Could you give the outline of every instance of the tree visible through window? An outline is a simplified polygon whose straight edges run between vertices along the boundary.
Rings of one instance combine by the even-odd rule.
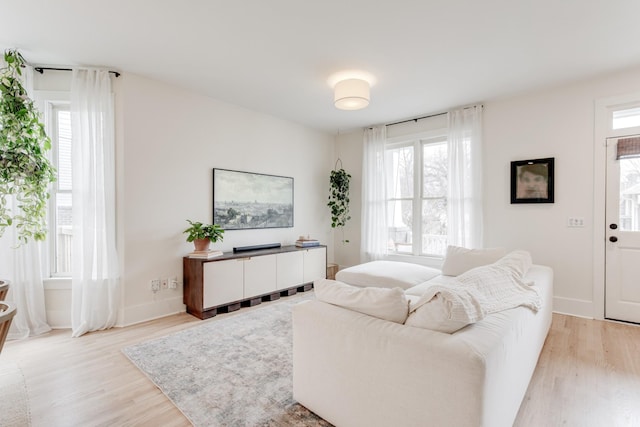
[[[448,161],[447,144],[445,138],[435,138],[388,145],[387,151],[387,162],[392,172],[388,175],[387,186],[388,245],[389,253],[444,256],[447,244],[447,204],[448,182]]]

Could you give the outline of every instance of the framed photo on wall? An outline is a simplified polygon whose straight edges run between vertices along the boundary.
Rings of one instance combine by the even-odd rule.
[[[554,158],[545,158],[543,159],[538,159],[515,161],[511,161],[511,204],[534,203],[554,203]]]

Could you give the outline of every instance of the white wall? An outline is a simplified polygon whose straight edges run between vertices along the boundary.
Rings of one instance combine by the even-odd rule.
[[[589,317],[598,317],[603,307],[597,307],[592,303],[603,299],[595,293],[603,292],[601,277],[594,277],[594,266],[604,265],[604,253],[594,254],[594,237],[606,224],[593,222],[604,212],[604,205],[595,190],[602,187],[604,176],[595,174],[596,164],[604,164],[603,141],[594,141],[595,115],[594,104],[599,99],[634,92],[640,88],[640,69],[634,69],[531,94],[485,104],[484,140],[485,216],[485,245],[490,246],[503,246],[530,250],[536,263],[551,265],[555,273],[554,310]],[[510,205],[509,200],[509,161],[555,156],[555,204]],[[584,217],[585,228],[567,228],[567,217]]]
[[[600,304],[603,286],[601,277],[594,277],[594,266],[604,264],[604,253],[594,256],[594,236],[605,223],[593,224],[605,207],[594,192],[602,186],[603,176],[594,176],[594,162],[604,162],[603,153],[594,141],[594,104],[598,99],[635,92],[640,89],[640,69],[634,69],[506,99],[485,102],[483,154],[484,182],[484,247],[503,246],[509,249],[525,249],[531,252],[535,263],[553,266],[555,274],[555,292],[554,310],[562,312],[596,318],[603,308],[594,306],[594,300]],[[510,161],[555,156],[555,204],[510,205]],[[348,162],[353,165],[361,154],[362,132],[337,136],[338,153],[349,152]],[[571,216],[584,217],[585,228],[568,228],[566,219]],[[354,265],[354,259],[336,250],[336,262],[342,265]],[[359,230],[360,220],[355,216],[350,229]]]
[[[212,222],[212,168],[222,168],[294,177],[294,228],[227,231],[214,248],[227,251],[239,246],[269,243],[293,244],[299,235],[311,235],[328,246],[328,260],[333,259],[333,239],[327,202],[329,173],[334,164],[335,137],[290,122],[225,103],[133,74],[125,73],[113,80],[116,105],[117,239],[122,285],[121,310],[118,321],[119,325],[127,325],[182,311],[182,257],[194,248],[182,232],[188,225],[185,219]],[[70,283],[49,283],[46,293],[47,313],[55,327],[69,327]],[[36,79],[36,89],[69,91],[70,87],[70,73],[49,71]],[[177,290],[164,290],[154,295],[149,288],[150,279],[175,277],[181,282]]]
[[[122,162],[123,168],[120,207],[120,234],[124,240],[119,245],[123,258],[123,277],[125,285],[123,323],[128,324],[182,310],[182,291],[163,291],[155,295],[149,291],[149,281],[154,278],[177,277],[182,283],[182,257],[193,249],[181,232],[188,226],[186,219],[212,222],[212,167],[294,177],[294,228],[259,230],[231,230],[226,232],[222,243],[217,243],[214,248],[226,251],[238,246],[277,242],[284,245],[293,244],[299,235],[310,235],[327,244],[332,237],[326,200],[328,192],[328,175],[334,160],[334,137],[286,121],[231,105],[131,74],[122,74],[123,151]],[[329,260],[334,255],[329,243]]]
[[[335,261],[341,269],[346,266],[352,266],[360,263],[360,254],[361,232],[360,228],[361,208],[361,194],[362,188],[361,184],[362,174],[362,147],[363,137],[362,132],[353,132],[351,133],[338,135],[336,139],[336,158],[340,159],[344,170],[351,175],[349,192],[350,206],[350,214],[351,218],[342,229],[339,228],[334,230],[333,240]],[[343,242],[343,240],[349,240],[349,242]]]

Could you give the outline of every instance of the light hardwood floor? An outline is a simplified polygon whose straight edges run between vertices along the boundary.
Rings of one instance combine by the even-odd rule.
[[[0,356],[0,362],[16,361],[24,373],[30,398],[33,426],[189,426],[189,422],[180,412],[120,351],[123,347],[196,325],[201,322],[188,314],[180,314],[126,328],[91,333],[79,338],[69,338],[69,331],[60,330],[27,340],[7,342]],[[537,367],[515,423],[517,427],[568,426],[585,427],[640,426],[640,326],[598,321],[554,314],[552,326]]]

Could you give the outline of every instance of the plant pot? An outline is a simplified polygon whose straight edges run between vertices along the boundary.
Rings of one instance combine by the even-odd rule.
[[[211,243],[210,239],[206,238],[204,239],[195,239],[194,242],[194,246],[196,251],[208,251]]]

